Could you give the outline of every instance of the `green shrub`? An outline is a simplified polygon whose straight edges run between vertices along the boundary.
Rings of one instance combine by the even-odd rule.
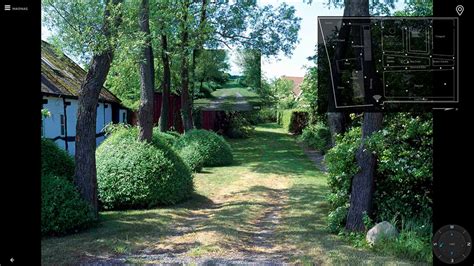
[[[389,220],[398,215],[402,220],[424,218],[428,224],[431,216],[432,196],[432,120],[431,114],[417,115],[402,113],[387,114],[384,119],[384,129],[373,134],[366,142],[366,147],[376,155],[377,163],[375,182],[375,189],[373,197],[373,212],[370,218],[375,222]],[[336,145],[327,152],[326,159],[329,178],[328,182],[331,191],[329,198],[331,205],[330,215],[340,207],[346,207],[349,203],[351,178],[357,173],[358,169],[355,157],[356,152],[361,143],[360,127],[355,127],[344,135],[336,137]],[[334,223],[331,228],[338,225]],[[395,224],[400,228],[401,224]]]
[[[302,134],[300,139],[307,145],[320,151],[324,154],[330,146],[331,142],[331,134],[328,128],[322,123],[317,123],[317,124],[309,126],[303,129]]]
[[[174,146],[180,156],[186,157],[185,162],[192,165],[205,166],[223,166],[231,164],[233,160],[233,157],[230,146],[222,137],[213,132],[205,130],[191,130],[185,134],[176,142]],[[199,170],[195,168],[192,170]]]
[[[41,138],[41,155],[42,175],[51,175],[62,176],[72,180],[74,173],[74,168],[75,166],[73,158],[65,151],[59,148],[52,140]]]
[[[258,113],[261,119],[262,123],[265,123],[276,122],[277,120],[276,110],[272,108],[262,108]]]
[[[159,134],[154,133],[152,144],[137,141],[137,128],[117,130],[105,140],[98,148],[96,152],[97,168],[98,194],[100,201],[104,209],[120,209],[152,207],[161,204],[174,204],[188,198],[193,190],[193,182],[191,172],[184,162]]]
[[[328,184],[330,189],[330,193],[328,199],[331,205],[331,210],[329,214],[328,225],[330,231],[334,232],[343,228],[345,220],[345,216],[349,207],[351,179],[359,170],[355,157],[356,152],[360,144],[360,128],[351,128],[344,136],[338,135],[336,137],[336,145],[327,152],[325,159],[328,171]]]
[[[177,136],[175,132],[171,133],[171,131],[169,132],[160,132],[159,128],[158,127],[154,127],[156,128],[153,128],[153,143],[154,143],[158,142],[163,143],[172,147],[179,137],[179,133]]]
[[[263,107],[262,109],[258,110],[247,111],[243,113],[243,116],[248,120],[250,124],[255,125],[261,124],[264,123],[270,123],[275,122],[277,121],[276,110],[272,108],[268,107]]]
[[[345,205],[347,206],[342,206],[338,207],[333,211],[330,212],[328,216],[328,228],[331,233],[336,233],[340,231],[340,229],[344,227],[346,222],[347,213],[348,213],[349,206]]]
[[[199,143],[195,142],[196,143],[190,143],[187,145],[179,149],[179,155],[188,166],[193,172],[199,172],[201,171],[205,161],[204,154],[200,152],[196,152],[200,149],[199,147]]]
[[[432,195],[432,125],[431,114],[415,115],[405,113],[389,114],[385,119],[389,121],[382,131],[375,133],[368,142],[368,147],[377,154],[377,163],[376,190],[374,196],[374,210],[377,217],[381,220],[389,220],[397,213],[402,217],[431,217]]]
[[[72,183],[61,176],[49,175],[41,175],[41,231],[42,235],[59,235],[84,228],[91,224],[94,219],[92,211],[88,204],[81,199],[78,192]]]
[[[221,122],[222,127],[224,135],[230,138],[248,138],[254,131],[254,127],[250,121],[254,113],[250,112],[226,111],[224,118]]]
[[[175,137],[175,141],[176,140],[182,136],[179,132],[175,131],[167,131],[166,133],[170,135]]]
[[[303,129],[307,126],[309,115],[307,111],[299,110],[295,109],[292,109],[288,110],[282,110],[278,112],[278,122],[283,128],[286,131],[293,134],[301,134]]]

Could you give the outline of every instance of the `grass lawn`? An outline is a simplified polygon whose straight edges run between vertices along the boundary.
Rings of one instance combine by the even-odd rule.
[[[381,264],[388,265],[415,264],[408,261],[389,256],[378,255],[371,251],[363,248],[355,248],[337,236],[329,234],[326,229],[326,219],[329,206],[325,199],[328,191],[325,174],[319,171],[298,146],[294,138],[283,133],[282,129],[273,124],[257,126],[255,135],[243,140],[230,140],[235,160],[233,166],[210,168],[204,168],[203,172],[195,175],[196,194],[188,201],[178,205],[147,210],[104,212],[100,214],[101,222],[94,228],[68,236],[42,239],[42,264],[72,264],[93,262],[121,258],[126,262],[135,263],[161,263],[159,254],[173,253],[178,257],[194,258],[207,257],[231,257],[266,256],[296,263],[312,263],[328,265],[337,264]],[[146,256],[142,254],[158,254],[155,256]]]
[[[224,85],[223,88],[215,90],[212,94],[212,98],[204,98],[198,99],[194,101],[194,105],[201,107],[208,108],[215,108],[227,110],[231,110],[238,107],[238,105],[246,104],[250,104],[252,106],[260,105],[261,101],[259,96],[249,88],[242,87],[234,81],[230,81]]]

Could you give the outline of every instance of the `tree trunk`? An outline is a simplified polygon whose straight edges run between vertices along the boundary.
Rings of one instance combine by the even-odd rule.
[[[171,81],[170,66],[168,52],[168,48],[167,35],[163,32],[161,36],[162,48],[162,52],[163,72],[162,95],[162,100],[160,116],[159,121],[159,127],[161,132],[164,132],[168,130],[169,103],[170,89]]]
[[[342,112],[327,112],[328,126],[331,133],[331,147],[335,146],[335,134],[342,134],[346,132],[347,128],[348,119],[347,118],[347,114]],[[345,0],[344,11],[343,16],[354,16],[350,11],[354,9],[351,6],[351,0]],[[346,49],[347,49],[347,45],[344,43],[338,43],[335,52],[335,58],[340,58],[340,54]],[[349,26],[342,26],[339,33],[343,38],[349,34]],[[331,60],[335,62],[329,62],[329,64],[332,64],[334,69],[336,66],[335,60]]]
[[[370,215],[372,210],[372,199],[375,187],[375,180],[376,158],[369,150],[368,151],[363,143],[356,153],[356,161],[361,170],[353,177],[352,182],[350,204],[346,225],[346,229],[353,231],[361,231],[366,230],[363,220],[364,214]],[[362,129],[362,141],[371,136],[373,132],[380,130],[382,126],[383,117],[382,113],[373,113],[368,112],[364,113]]]
[[[192,62],[191,83],[191,90],[194,94],[195,93],[194,89],[195,83],[195,75],[196,53],[196,49],[199,50],[203,49],[203,41],[205,38],[204,28],[207,17],[207,0],[202,0],[201,9],[200,20],[198,28],[198,38],[196,42],[196,46],[195,49],[192,54]],[[201,80],[201,85],[199,91],[199,93],[202,89],[202,82]]]
[[[109,46],[108,50],[93,56],[91,64],[85,79],[81,85],[78,97],[78,107],[76,128],[75,151],[75,166],[74,183],[78,189],[81,196],[92,208],[95,218],[98,218],[97,187],[96,164],[95,156],[96,144],[96,128],[97,106],[100,93],[109,71],[111,63],[113,59],[113,48]],[[111,15],[107,7],[104,13],[103,33],[106,38],[110,38],[111,36],[109,19]],[[121,22],[120,16],[114,19],[114,26],[118,27]],[[116,5],[121,1],[115,0],[111,4]]]
[[[364,214],[371,215],[372,209],[372,200],[375,187],[376,156],[365,148],[364,141],[374,133],[382,128],[383,114],[379,112],[370,113],[366,112],[363,117],[362,126],[362,143],[356,154],[356,160],[360,170],[352,179],[350,206],[347,218],[346,229],[353,231],[362,231],[366,230],[363,220]],[[349,9],[350,16],[369,16],[369,4],[368,0],[346,0],[346,4]],[[375,66],[373,61],[365,61],[364,66],[366,70],[364,74],[370,77],[375,77]]]
[[[329,112],[327,113],[328,125],[329,129],[331,133],[331,146],[332,148],[335,144],[335,138],[334,138],[336,134],[341,134],[346,132],[347,125],[346,114],[341,112]]]
[[[148,0],[141,0],[140,13],[139,21],[140,29],[145,35],[145,46],[142,50],[142,59],[140,63],[140,71],[141,91],[138,122],[139,128],[139,141],[152,142],[153,116],[154,86],[154,79],[153,74],[154,70],[153,57],[150,34],[149,23],[149,4]]]
[[[192,109],[190,96],[189,93],[189,71],[188,64],[189,50],[188,52],[189,46],[188,41],[189,37],[188,26],[188,11],[190,4],[189,0],[184,3],[184,16],[181,25],[182,32],[181,35],[181,48],[182,52],[181,69],[181,75],[180,73],[181,81],[181,109],[183,124],[184,131],[188,131],[193,129]]]

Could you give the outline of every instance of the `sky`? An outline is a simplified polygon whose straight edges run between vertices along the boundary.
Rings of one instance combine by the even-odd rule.
[[[285,57],[283,54],[278,57],[279,60],[262,58],[262,74],[269,79],[277,78],[283,75],[290,76],[298,76],[303,77],[306,71],[304,66],[313,66],[314,64],[307,60],[308,57],[314,55],[317,42],[317,16],[342,16],[343,12],[343,9],[337,9],[333,7],[328,8],[327,4],[328,0],[313,0],[311,5],[305,3],[301,0],[286,1],[276,0],[261,0],[260,4],[271,4],[275,6],[283,2],[287,3],[294,6],[296,10],[296,16],[302,18],[300,26],[301,26],[299,33],[299,42],[296,46],[291,57]]]
[[[311,5],[305,3],[301,0],[258,0],[258,5],[266,5],[270,4],[276,6],[284,2],[295,7],[296,11],[296,16],[301,18],[299,36],[299,42],[296,46],[291,56],[287,57],[282,54],[275,59],[262,58],[262,74],[269,79],[277,78],[283,75],[290,76],[304,76],[305,70],[304,66],[314,65],[306,59],[314,54],[314,49],[317,42],[317,16],[342,16],[343,10],[332,7],[328,9],[327,4],[328,0],[313,0]],[[235,52],[229,52],[231,70],[231,74],[236,75],[241,71],[235,61]]]
[[[293,53],[290,57],[286,57],[282,54],[275,59],[270,59],[262,58],[262,74],[268,79],[272,79],[280,77],[283,75],[290,76],[298,76],[303,77],[306,71],[305,67],[312,66],[315,64],[307,60],[307,57],[314,55],[317,42],[317,16],[342,16],[344,10],[327,6],[328,0],[313,0],[311,5],[302,2],[304,0],[258,0],[258,5],[264,5],[269,4],[276,6],[284,2],[295,7],[297,16],[301,18],[301,27],[299,33],[299,42],[295,47]],[[229,56],[230,69],[231,74],[239,74],[241,71],[235,61],[235,56],[230,53]],[[42,33],[42,39],[46,39],[51,33],[43,26]],[[404,1],[400,0],[396,4],[396,9],[402,9],[404,5]]]

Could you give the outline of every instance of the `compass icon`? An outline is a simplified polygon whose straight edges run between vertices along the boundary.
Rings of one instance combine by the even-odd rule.
[[[445,225],[438,230],[433,237],[432,244],[434,255],[441,261],[448,264],[456,264],[461,262],[466,259],[469,255],[471,251],[472,247],[472,243],[471,238],[467,230],[462,227],[458,225]]]

